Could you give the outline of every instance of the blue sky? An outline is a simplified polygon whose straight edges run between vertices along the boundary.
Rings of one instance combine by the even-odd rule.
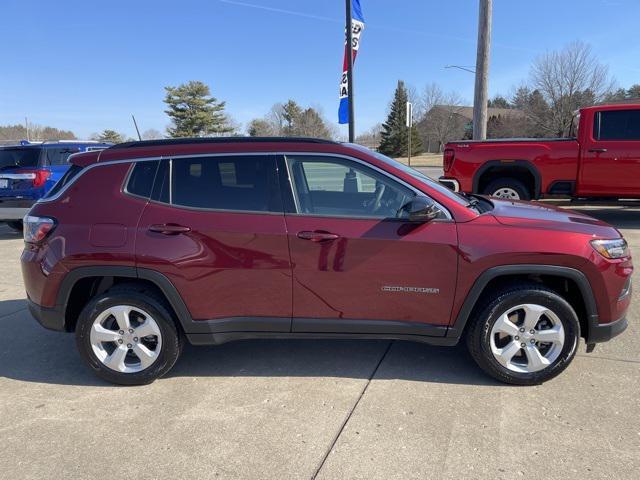
[[[342,61],[344,4],[342,0],[277,0],[85,1],[3,0],[0,9],[3,22],[0,31],[0,124],[21,123],[27,115],[31,122],[72,130],[81,138],[109,127],[133,136],[130,114],[134,112],[142,130],[153,128],[164,131],[169,122],[163,111],[163,87],[195,79],[210,84],[213,95],[227,102],[228,113],[241,124],[265,114],[273,103],[292,98],[303,104],[321,108],[328,119],[337,123],[338,85]],[[360,132],[383,120],[398,78],[419,89],[434,81],[447,90],[455,90],[470,101],[473,96],[473,74],[443,68],[447,64],[474,65],[478,0],[361,0],[367,25],[356,67],[356,128]],[[637,34],[640,0],[494,0],[494,25],[489,94],[506,93],[527,78],[530,64],[539,55],[578,39],[590,44],[621,87],[640,82],[640,41]]]

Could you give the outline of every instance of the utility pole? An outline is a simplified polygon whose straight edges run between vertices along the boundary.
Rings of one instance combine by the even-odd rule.
[[[475,73],[475,85],[473,119],[473,140],[485,140],[487,128],[488,86],[488,80],[490,56],[490,49],[492,22],[492,0],[479,0],[478,44],[477,47],[477,57]]]
[[[346,53],[347,57],[347,72],[349,116],[349,142],[352,143],[355,141],[355,126],[354,103],[354,93],[353,70],[353,37],[352,14],[352,4],[351,0],[346,0],[346,21],[347,43],[347,49]]]

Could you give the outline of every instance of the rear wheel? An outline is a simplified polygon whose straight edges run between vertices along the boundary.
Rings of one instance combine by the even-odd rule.
[[[112,383],[127,385],[141,385],[150,383],[168,372],[178,359],[182,346],[182,339],[169,311],[162,301],[150,292],[117,287],[94,298],[83,310],[78,320],[76,331],[76,342],[81,355],[86,364],[101,378]]]
[[[527,187],[523,183],[518,180],[510,178],[499,178],[489,183],[483,192],[484,194],[499,198],[510,200],[531,200],[531,193]]]
[[[580,334],[580,329],[577,315],[569,303],[552,290],[538,284],[523,284],[496,292],[490,296],[473,321],[467,334],[467,343],[470,353],[481,368],[491,376],[506,383],[521,385],[533,385],[542,383],[558,375],[569,365],[575,355]]]
[[[19,220],[17,221],[10,221],[6,222],[9,227],[14,230],[18,232],[22,232],[23,230],[23,222]]]

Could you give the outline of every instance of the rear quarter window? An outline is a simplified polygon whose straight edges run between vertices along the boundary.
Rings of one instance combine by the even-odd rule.
[[[126,192],[130,194],[150,199],[159,162],[160,161],[141,161],[135,163],[130,174],[126,188]]]

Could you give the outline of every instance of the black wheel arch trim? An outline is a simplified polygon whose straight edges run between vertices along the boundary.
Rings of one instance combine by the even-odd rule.
[[[581,332],[589,342],[591,335],[599,328],[599,316],[591,285],[584,273],[574,268],[552,265],[517,264],[493,267],[483,272],[477,279],[468,293],[462,306],[453,324],[447,332],[447,337],[461,337],[473,310],[489,282],[497,278],[515,275],[546,275],[566,278],[574,281],[580,290],[584,301],[587,318],[588,332]],[[606,341],[600,339],[596,341]]]
[[[369,320],[322,319],[279,317],[233,317],[210,320],[194,320],[182,298],[173,283],[163,274],[154,270],[129,266],[92,266],[73,269],[65,277],[58,292],[56,312],[63,325],[67,305],[73,288],[80,279],[94,277],[116,277],[146,280],[155,285],[164,295],[176,314],[177,318],[188,338],[198,339],[198,343],[219,343],[222,338],[252,338],[281,335],[298,338],[328,335],[336,338],[343,334],[345,338],[403,338],[435,344],[456,344],[458,339],[445,338],[449,327],[426,324],[418,324],[414,322]]]
[[[64,322],[66,308],[72,289],[79,280],[90,277],[120,277],[147,280],[160,289],[175,312],[184,331],[189,335],[203,335],[199,343],[204,342],[205,336],[234,337],[244,338],[277,335],[306,337],[327,335],[327,337],[343,335],[347,338],[396,338],[411,339],[433,344],[454,345],[462,335],[472,311],[484,290],[491,280],[504,276],[523,274],[551,275],[571,279],[578,285],[585,303],[588,331],[584,333],[587,343],[603,342],[620,333],[626,326],[626,320],[616,325],[600,325],[592,288],[586,276],[578,270],[568,267],[545,265],[518,264],[493,267],[482,273],[469,292],[452,326],[448,327],[445,335],[441,327],[426,325],[419,328],[408,322],[390,322],[396,327],[386,332],[388,325],[374,321],[355,321],[358,325],[345,326],[339,329],[326,326],[318,331],[318,319],[296,319],[273,317],[238,317],[209,321],[194,320],[182,298],[173,284],[164,274],[153,270],[128,266],[105,266],[81,267],[71,270],[65,277],[58,292],[56,308],[46,313],[52,318],[56,316]],[[64,323],[53,329],[61,330]]]
[[[537,168],[530,162],[526,160],[512,160],[508,161],[498,160],[491,160],[484,163],[476,172],[473,178],[472,189],[473,193],[484,193],[479,191],[479,186],[482,175],[492,168],[497,167],[509,169],[510,168],[523,168],[529,171],[534,178],[534,192],[532,192],[532,198],[539,198],[541,194],[541,176]]]
[[[180,322],[184,328],[193,322],[190,312],[175,287],[167,277],[161,273],[153,270],[141,268],[137,268],[133,266],[91,266],[89,267],[79,267],[69,271],[65,276],[58,291],[56,308],[64,318],[67,306],[73,287],[81,280],[85,278],[96,277],[116,277],[147,280],[160,289],[175,312]]]

